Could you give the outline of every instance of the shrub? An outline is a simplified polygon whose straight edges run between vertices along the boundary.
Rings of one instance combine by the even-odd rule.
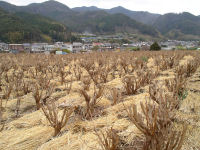
[[[128,109],[127,110],[127,111],[129,118],[140,131],[144,134],[145,138],[144,142],[143,147],[142,149],[147,150],[180,150],[183,144],[184,137],[186,132],[186,127],[184,127],[182,131],[174,131],[171,120],[170,120],[169,116],[169,112],[162,108],[161,104],[161,106],[149,103],[151,102],[147,102],[143,105],[141,102],[142,114],[137,112],[137,107],[138,106],[134,105]]]
[[[92,51],[97,51],[101,48],[98,46],[99,45],[95,46],[92,48]]]
[[[80,81],[82,76],[83,71],[82,71],[81,67],[76,64],[75,63],[73,70],[75,78],[76,76],[77,81]]]
[[[59,77],[60,75],[60,80],[62,86],[65,82],[65,79],[68,74],[69,73],[65,71],[65,66],[63,62],[63,59],[58,65],[58,71],[57,69],[58,73]]]
[[[140,87],[140,83],[136,78],[132,76],[133,77],[129,76],[125,76],[127,77],[124,77],[123,82],[124,87],[127,95],[132,95],[137,93],[137,91]]]
[[[153,76],[149,76],[151,75],[148,73],[137,72],[137,77],[135,76],[125,76],[122,81],[123,83],[124,88],[125,90],[125,94],[128,95],[132,95],[137,93],[137,92],[140,88],[148,83],[149,83]]]
[[[73,84],[72,78],[71,76],[71,79],[66,81],[64,84],[65,89],[67,92],[67,94],[69,94],[72,88],[72,82]]]
[[[83,85],[82,86],[85,91],[89,91],[90,86],[91,82],[91,78],[89,77],[83,77],[81,80]]]
[[[100,132],[99,134],[96,130],[95,133],[98,138],[99,142],[99,143],[102,149],[103,150],[118,150],[118,148],[120,141],[119,137],[115,130],[111,128],[112,129],[107,130],[106,133]]]
[[[172,93],[173,97],[179,97],[182,101],[183,99],[181,98],[183,98],[188,95],[184,92],[186,92],[186,79],[181,76],[177,76],[177,74],[174,79],[169,80],[165,80],[165,86],[167,87],[168,91]]]
[[[150,58],[143,56],[141,58],[144,62],[148,62],[148,59]]]
[[[116,105],[121,99],[122,96],[121,95],[120,89],[119,91],[117,88],[112,88],[110,91],[110,95],[109,96],[112,102],[112,105]]]
[[[172,92],[170,93],[161,86],[163,85],[161,85],[157,82],[153,83],[151,83],[149,87],[149,94],[151,99],[155,102],[160,105],[164,108],[169,111],[173,111],[174,109],[178,108],[180,101],[179,101],[177,96]],[[173,116],[169,117],[172,118],[173,118]]]
[[[36,104],[36,108],[38,111],[41,107],[42,102],[43,103],[46,104],[48,99],[50,98],[54,90],[54,85],[52,84],[50,84],[50,80],[46,79],[42,79],[38,80],[41,82],[37,83],[37,82],[33,84],[32,93],[33,96],[35,100]]]
[[[104,86],[100,85],[96,88],[95,86],[93,93],[91,97],[86,90],[82,89],[79,91],[81,95],[82,96],[83,96],[86,103],[86,107],[85,118],[87,119],[92,118],[94,111],[96,105],[98,101],[97,100],[101,98],[103,94],[104,88]]]
[[[3,111],[3,107],[2,103],[3,103],[2,99],[0,97],[0,132],[3,131],[5,124],[6,123],[2,123]]]
[[[61,130],[67,123],[71,114],[73,113],[74,109],[74,108],[70,107],[72,108],[64,108],[64,111],[63,109],[61,117],[59,117],[59,113],[58,109],[55,104],[56,103],[52,102],[49,105],[49,102],[46,106],[44,105],[43,104],[42,110],[44,113],[44,114],[52,127],[54,128],[54,136],[57,136],[60,132]]]
[[[71,53],[71,51],[67,49],[63,49],[62,51],[67,53]]]
[[[155,42],[150,46],[150,50],[155,50],[156,51],[161,50],[161,49],[160,45],[156,42]]]
[[[140,49],[140,47],[133,47],[132,46],[131,51],[139,51]]]

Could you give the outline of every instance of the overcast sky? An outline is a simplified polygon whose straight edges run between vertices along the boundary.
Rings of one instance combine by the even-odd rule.
[[[196,15],[200,15],[200,0],[56,0],[66,5],[71,8],[75,7],[86,6],[96,6],[100,8],[110,8],[118,6],[122,6],[128,9],[138,11],[148,11],[154,13],[158,13],[162,14],[172,12],[178,13],[186,11],[192,13]],[[45,0],[3,0],[16,5],[27,5],[31,3],[37,3],[47,1]]]

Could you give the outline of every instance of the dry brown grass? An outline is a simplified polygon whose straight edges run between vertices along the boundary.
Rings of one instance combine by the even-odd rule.
[[[7,148],[12,147],[18,149],[37,149],[41,146],[39,149],[90,149],[99,143],[102,149],[129,149],[133,148],[138,149],[179,149],[183,145],[184,149],[188,142],[188,131],[183,144],[183,138],[186,131],[175,127],[184,125],[184,120],[177,119],[176,112],[182,118],[185,112],[183,105],[193,91],[198,94],[198,83],[199,77],[197,73],[195,81],[191,82],[195,84],[195,91],[186,86],[199,66],[199,53],[194,52],[178,51],[143,52],[111,52],[80,54],[70,54],[65,56],[36,54],[21,54],[17,55],[7,54],[0,54],[0,73],[1,117],[1,128],[0,139],[4,141],[4,145],[0,144],[0,149],[5,149],[5,142]],[[68,131],[53,140],[44,137],[40,137],[41,141],[36,145],[37,134],[51,132],[51,128],[47,129],[49,124],[54,128],[55,132],[54,136],[58,135],[63,128],[67,127]],[[198,117],[190,124],[194,130],[198,128]],[[197,107],[192,107],[198,103],[193,104],[192,101],[188,107],[196,109],[190,112],[197,116]],[[18,138],[14,133],[26,135],[24,138]],[[75,108],[75,114],[70,118],[72,108]],[[63,110],[58,109],[56,104],[63,106]],[[103,129],[109,129],[113,124],[113,129],[104,132]],[[94,128],[98,131],[96,137],[93,133]],[[30,141],[30,134],[35,135],[34,139]],[[32,133],[35,128],[42,130],[37,132]],[[43,110],[45,115],[40,114],[39,108]],[[129,109],[126,111],[123,104]],[[143,134],[138,137],[138,132]],[[186,96],[185,92],[190,92]],[[77,115],[81,113],[81,118]],[[147,100],[145,104],[145,95]]]

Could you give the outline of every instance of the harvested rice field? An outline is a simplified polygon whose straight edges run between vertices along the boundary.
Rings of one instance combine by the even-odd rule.
[[[196,51],[159,51],[157,52],[141,51],[139,52],[112,52],[90,53],[62,55],[24,54],[0,54],[0,149],[3,150],[200,150],[200,53]]]

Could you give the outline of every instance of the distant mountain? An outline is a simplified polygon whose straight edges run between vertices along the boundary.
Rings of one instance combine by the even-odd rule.
[[[17,6],[4,1],[0,1],[0,7],[5,10],[9,12],[13,12],[20,11],[21,8],[22,10],[23,6],[18,6],[17,8]]]
[[[98,11],[94,11],[92,14],[90,11],[82,12],[78,12],[74,11],[65,5],[56,1],[52,0],[41,3],[37,3],[31,4],[27,6],[21,6],[9,5],[9,3],[4,2],[0,2],[0,7],[7,10],[7,11],[14,12],[25,12],[42,15],[58,21],[66,25],[76,32],[81,32],[90,31],[93,33],[107,33],[126,32],[131,33],[144,34],[152,36],[158,36],[158,34],[157,30],[152,27],[138,22],[125,15],[121,14],[120,15],[114,14],[110,14],[102,10]],[[92,7],[91,6],[90,10],[95,9],[97,8]]]
[[[103,11],[94,11],[93,13],[89,12],[82,13],[77,16],[78,20],[78,23],[76,23],[72,26],[70,27],[77,29],[81,32],[82,32],[84,28],[84,31],[103,33],[124,33],[122,32],[131,33],[135,33],[149,35],[155,37],[157,37],[159,34],[157,30],[156,30],[152,27],[138,22],[125,15],[121,14],[109,14]]]
[[[161,15],[159,14],[155,14],[143,11],[132,11],[119,6],[120,7],[111,8],[113,9],[109,9],[106,11],[113,14],[120,13],[121,13],[126,15],[135,20],[145,24],[151,24],[149,25],[153,24],[153,22]]]
[[[70,8],[63,4],[53,0],[51,0],[41,3],[33,3],[29,5],[25,6],[19,6],[13,5],[9,3],[2,1],[0,1],[0,7],[5,10],[11,12],[26,12],[30,13],[39,14],[44,16],[53,17],[51,16],[58,17],[65,17],[61,15],[64,14],[62,13],[68,14],[73,12]]]
[[[63,5],[63,4],[53,0],[51,0],[41,3],[33,3],[29,5],[25,6],[17,6],[4,1],[0,1],[0,6],[1,8],[6,10],[10,12],[23,11],[28,11],[32,13],[36,13],[45,14],[53,12],[51,11],[55,12],[62,11],[62,12],[66,12],[66,13],[70,11],[71,11],[71,9],[65,5]]]
[[[154,23],[153,22],[161,15],[159,14],[155,14],[143,11],[133,11],[126,9],[122,7],[121,6],[110,9],[101,9],[93,6],[91,7],[87,7],[83,6],[85,7],[78,7],[71,9],[78,12],[94,11],[103,10],[111,14],[116,14],[120,13],[126,15],[135,20],[142,23],[150,25]]]
[[[81,12],[94,11],[98,11],[103,10],[99,8],[94,6],[88,7],[85,6],[81,7],[76,7],[71,9],[77,12]]]
[[[183,13],[178,14],[170,13],[166,14],[159,17],[158,18],[153,25],[155,27],[163,34],[166,34],[172,31],[179,31],[179,33],[191,35],[200,35],[200,18],[189,13],[185,12]]]
[[[43,42],[62,41],[60,40],[65,41],[69,40],[71,37],[70,31],[63,25],[52,20],[42,16],[19,12],[14,14],[9,13],[1,9],[0,10],[0,40],[4,42],[14,43],[29,42]]]
[[[174,30],[170,30],[167,34],[166,32],[165,37],[169,39],[184,40],[186,41],[191,40],[199,40],[200,38],[200,36],[199,35],[185,34],[180,31],[180,30],[172,29]]]
[[[65,5],[54,0],[50,0],[42,3],[37,3],[31,4],[27,6],[17,6],[10,4],[6,2],[0,1],[0,7],[8,11],[13,13],[20,12],[24,12],[34,14],[38,14],[50,18],[68,26],[73,32],[79,32],[81,33],[85,31],[98,34],[123,33],[133,33],[139,35],[147,35],[151,37],[158,37],[160,38],[163,34],[166,38],[175,39],[199,39],[200,35],[200,17],[191,14],[186,12],[185,13],[177,14],[171,13],[163,15],[149,13],[149,12],[136,11],[132,11],[121,7],[117,7],[110,9],[102,9],[95,7],[80,7],[71,9]]]

